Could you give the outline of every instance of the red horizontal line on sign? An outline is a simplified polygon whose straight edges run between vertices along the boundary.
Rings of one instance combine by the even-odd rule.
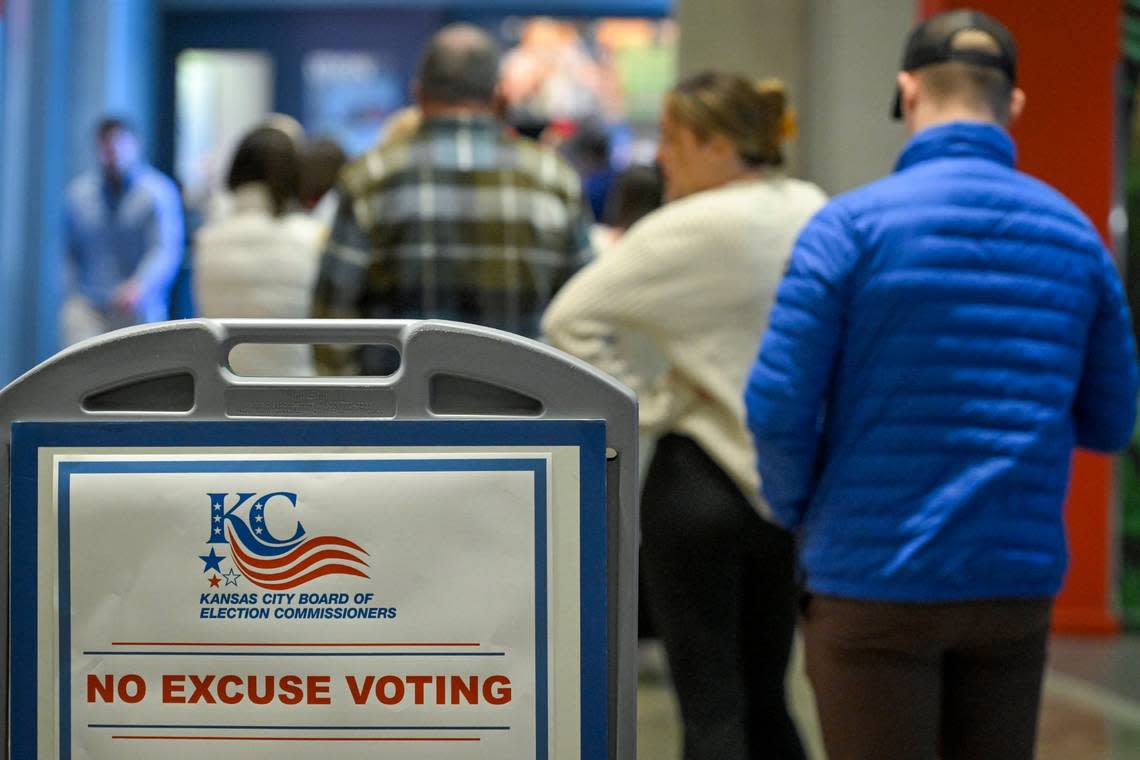
[[[481,643],[463,642],[312,642],[308,643],[286,642],[261,643],[257,642],[111,642],[111,646],[183,646],[206,647],[480,647]]]
[[[293,737],[216,736],[165,735],[114,735],[110,738],[117,740],[166,740],[189,741],[261,741],[298,742],[477,742],[482,740],[478,737]]]

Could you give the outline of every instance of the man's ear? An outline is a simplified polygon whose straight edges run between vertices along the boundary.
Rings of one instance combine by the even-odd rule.
[[[492,111],[497,118],[502,121],[506,121],[509,109],[509,102],[505,93],[505,89],[500,81],[496,86],[491,100],[492,106]]]
[[[900,105],[902,112],[904,118],[912,111],[917,100],[919,89],[919,81],[917,75],[912,72],[905,71],[901,71],[897,73],[896,79],[900,95]]]
[[[1024,110],[1026,103],[1026,93],[1021,89],[1015,87],[1011,93],[1011,97],[1009,115],[1009,124],[1006,126],[1012,126],[1020,117]]]

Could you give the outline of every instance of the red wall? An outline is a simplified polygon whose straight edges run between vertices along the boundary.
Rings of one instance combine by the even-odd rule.
[[[1107,239],[1107,223],[1112,197],[1115,84],[1115,68],[1119,62],[1120,0],[975,0],[966,3],[953,0],[919,0],[920,16],[967,6],[999,18],[1012,32],[1018,45],[1018,83],[1027,94],[1026,112],[1012,131],[1018,146],[1019,168],[1053,185],[1080,206]],[[1079,451],[1075,457],[1066,511],[1072,564],[1053,617],[1056,629],[1070,632],[1105,633],[1117,630],[1119,624],[1111,606],[1111,585],[1116,554],[1111,458]]]

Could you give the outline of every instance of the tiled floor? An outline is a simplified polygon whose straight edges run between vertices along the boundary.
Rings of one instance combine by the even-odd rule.
[[[1038,760],[1140,760],[1140,635],[1104,639],[1058,637],[1053,640],[1044,694],[1038,744]],[[643,649],[643,664],[638,693],[638,757],[642,760],[680,760],[680,732],[675,703],[659,648],[652,646]],[[808,687],[798,657],[790,680],[792,705],[813,759],[824,759]]]

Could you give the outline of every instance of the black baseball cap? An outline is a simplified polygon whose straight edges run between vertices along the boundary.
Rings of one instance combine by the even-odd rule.
[[[916,27],[908,37],[900,70],[909,72],[933,64],[956,61],[999,69],[1009,78],[1011,84],[1016,82],[1016,47],[1012,36],[1007,28],[995,19],[979,11],[964,9],[934,15]],[[966,31],[977,31],[986,34],[996,42],[1000,52],[966,46],[955,48],[954,43],[959,34]],[[901,94],[897,89],[891,114],[895,120],[901,118]]]

